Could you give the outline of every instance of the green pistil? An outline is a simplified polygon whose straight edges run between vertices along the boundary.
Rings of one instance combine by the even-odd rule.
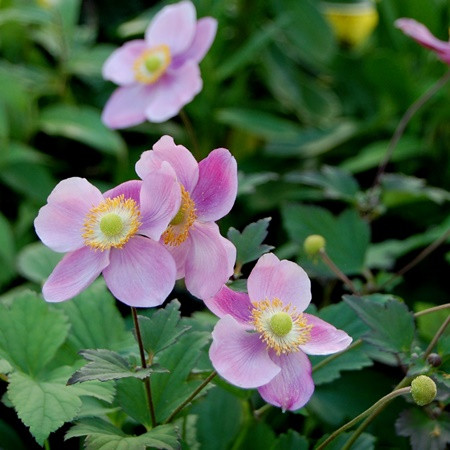
[[[156,56],[148,56],[150,57],[146,58],[145,63],[144,62],[146,68],[150,73],[154,73],[155,72],[161,67],[162,63],[160,58]]]
[[[123,228],[123,222],[120,216],[114,213],[109,213],[104,216],[100,221],[100,229],[104,235],[108,237],[112,237],[116,236],[122,232]]]
[[[291,331],[292,327],[292,318],[288,313],[284,312],[278,312],[274,314],[270,320],[270,327],[273,333],[278,336],[282,337],[286,335]]]
[[[172,225],[177,225],[181,224],[184,220],[185,219],[185,215],[183,209],[184,208],[180,208],[177,213],[174,217],[170,223]]]

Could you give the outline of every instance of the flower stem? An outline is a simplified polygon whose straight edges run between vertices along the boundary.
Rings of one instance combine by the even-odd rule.
[[[351,280],[340,270],[330,258],[326,252],[325,249],[321,249],[319,253],[321,257],[324,262],[332,271],[335,275],[339,278],[349,287],[353,294],[358,294],[358,292]]]
[[[450,307],[450,303],[445,303],[447,304],[440,305],[433,307],[420,311],[416,312],[414,315],[415,318],[432,313],[440,310],[449,309]]]
[[[444,332],[447,326],[449,325],[450,321],[450,315],[449,315],[438,330],[428,346],[424,354],[423,358],[426,359],[432,351],[437,342]]]
[[[188,404],[198,395],[198,393],[202,391],[217,374],[217,373],[218,372],[214,371],[203,381],[203,383],[197,387],[189,397],[176,408],[164,422],[164,424],[167,424]]]
[[[137,315],[136,307],[131,307],[132,315],[136,333],[136,337],[138,342],[140,354],[142,368],[147,368],[147,364],[139,323]],[[153,402],[151,390],[150,378],[146,377],[143,381],[145,387],[152,426],[154,427],[156,424],[156,417]]]

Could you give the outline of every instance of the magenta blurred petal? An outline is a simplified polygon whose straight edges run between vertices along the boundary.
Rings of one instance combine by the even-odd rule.
[[[133,199],[138,206],[140,203],[140,193],[142,184],[142,180],[130,180],[119,185],[103,193],[103,198],[114,198],[124,194],[124,198],[129,198]]]

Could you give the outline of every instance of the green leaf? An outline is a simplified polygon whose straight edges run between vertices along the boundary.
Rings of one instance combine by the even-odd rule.
[[[259,257],[273,249],[274,247],[262,243],[267,236],[269,223],[271,219],[270,217],[259,220],[246,226],[242,233],[232,227],[229,228],[227,235],[228,239],[235,245],[237,252],[236,263],[241,265],[258,259]]]
[[[83,143],[97,149],[106,154],[121,156],[125,153],[126,149],[125,143],[117,132],[109,129],[101,122],[101,112],[89,106],[76,106],[61,104],[54,104],[42,110],[40,116],[40,128],[46,133],[53,136],[63,136]]]
[[[154,355],[174,344],[179,337],[187,331],[191,327],[181,326],[180,321],[180,313],[179,309],[181,304],[175,299],[164,307],[154,311],[150,318],[149,317],[139,316],[139,323],[144,347],[149,355]]]
[[[9,361],[12,366],[30,374],[37,374],[44,370],[66,338],[69,330],[69,326],[66,316],[61,312],[50,309],[41,297],[34,293],[28,292],[22,294],[14,300],[10,308],[0,305],[0,355]]]
[[[14,265],[15,251],[15,241],[11,225],[4,215],[0,213],[0,267],[2,267],[0,274],[0,286],[8,283],[15,275]]]
[[[304,436],[302,436],[297,432],[291,429],[290,429],[285,433],[281,434],[278,438],[276,442],[271,448],[270,450],[308,450],[309,446],[308,441]]]
[[[0,359],[0,373],[2,374],[6,374],[10,373],[13,369],[11,365],[9,364],[7,360],[3,359]]]
[[[363,338],[368,342],[378,347],[387,352],[406,354],[410,352],[415,332],[414,318],[412,312],[408,310],[406,305],[395,299],[385,296],[385,301],[382,303],[373,299],[368,296],[362,297],[345,295],[343,298],[355,311],[360,318],[371,328],[370,332]]]
[[[245,430],[245,434],[241,442],[240,448],[248,450],[258,450],[268,448],[275,444],[275,432],[269,425],[264,422],[260,421],[253,421],[248,425],[247,425]]]
[[[124,413],[133,418],[137,422],[149,428],[152,426],[146,392],[144,388],[144,383],[140,380],[136,378],[123,378],[116,381],[117,392],[116,397],[117,401]],[[152,396],[154,397],[156,390],[153,384],[153,376],[151,379],[151,384]],[[164,374],[163,375],[168,376],[168,374]]]
[[[17,431],[10,425],[9,425],[0,419],[0,448],[4,450],[27,450],[26,445],[22,441]]]
[[[44,9],[44,8],[32,5],[22,5],[18,7],[2,9],[2,13],[0,16],[0,25],[10,22],[17,22],[26,25],[44,25],[49,23],[51,19],[51,15],[48,10]]]
[[[278,179],[280,177],[274,172],[260,172],[252,174],[246,174],[240,171],[238,173],[238,196],[241,195],[253,193],[256,191],[256,187],[263,184],[267,183],[269,181],[273,181]]]
[[[131,367],[127,360],[118,353],[105,349],[99,349],[95,350],[86,350],[79,352],[83,357],[90,362],[86,365],[74,373],[67,383],[71,384],[94,380],[104,381],[113,380],[130,377],[141,379],[148,377],[151,373],[158,372],[166,372],[163,370],[151,367],[143,368],[137,368]]]
[[[108,58],[115,49],[114,46],[107,44],[100,44],[90,48],[82,47],[75,49],[75,50],[71,58],[68,62],[67,69],[72,73],[79,76],[90,77],[102,77],[102,67],[107,58]]]
[[[301,245],[300,254],[298,260],[308,273],[317,276],[336,277],[322,261],[313,261],[304,253],[303,242],[310,234],[320,234],[326,239],[326,251],[335,264],[347,275],[358,274],[363,270],[365,255],[370,239],[370,227],[354,210],[346,210],[337,217],[333,216],[328,210],[319,207],[294,204],[283,206],[281,210],[283,219],[283,223],[291,240]]]

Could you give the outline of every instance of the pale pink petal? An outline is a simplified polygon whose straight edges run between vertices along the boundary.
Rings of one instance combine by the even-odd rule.
[[[74,177],[62,181],[53,189],[48,198],[48,203],[40,209],[39,213],[34,222],[36,233],[44,244],[53,250],[59,252],[64,252],[73,251],[84,246],[83,231],[83,225],[86,219],[86,215],[92,207],[98,205],[103,199],[102,193],[85,179]]]
[[[261,340],[258,333],[251,333],[247,331],[244,326],[235,321],[233,317],[226,315],[217,323],[212,333],[213,341],[209,353],[210,359],[215,369],[224,379],[237,386],[244,388],[253,388],[264,385],[274,378],[280,372],[280,368],[271,360],[265,345]]]
[[[311,300],[311,294],[310,281],[305,271],[299,265],[287,260],[279,260],[272,252],[264,255],[260,258],[250,274],[248,280],[248,292],[252,302],[258,302],[266,299],[271,300],[278,298],[286,305],[289,303],[296,307],[299,312],[303,311],[309,304]]]
[[[221,236],[222,239],[221,239],[224,246],[227,252],[227,259],[228,267],[227,271],[230,275],[230,276],[234,273],[234,269],[236,262],[237,251],[236,248],[232,242],[225,238]]]
[[[167,245],[165,247],[171,254],[175,261],[177,270],[176,279],[182,279],[185,275],[185,271],[186,261],[190,251],[191,245],[191,241],[188,237],[184,242],[179,245],[175,246]]]
[[[181,194],[180,187],[173,169],[168,163],[164,162],[161,167],[149,176],[145,178],[142,184],[140,201],[141,209],[141,220],[142,224],[138,232],[158,241],[165,230],[180,208],[181,200]]]
[[[115,129],[130,127],[144,122],[146,119],[145,111],[148,106],[155,96],[155,85],[135,84],[120,87],[116,89],[108,100],[102,113],[102,120],[105,125],[110,128]]]
[[[237,321],[244,325],[248,324],[252,318],[251,311],[253,307],[247,294],[243,292],[236,292],[224,285],[221,290],[214,296],[204,300],[205,305],[216,315],[221,318],[226,315],[230,315]]]
[[[130,198],[134,200],[139,207],[140,201],[140,193],[142,184],[142,180],[130,180],[119,185],[107,191],[103,194],[104,198],[110,198],[112,199],[121,195],[123,195],[125,200]]]
[[[186,286],[190,293],[201,299],[209,298],[216,294],[226,282],[232,274],[229,269],[230,265],[227,261],[229,255],[228,250],[223,243],[223,239],[220,233],[218,226],[214,223],[205,223],[195,222],[190,231],[191,248],[186,260],[185,273],[185,280]]]
[[[231,209],[235,201],[237,192],[237,164],[235,159],[228,150],[221,148],[212,151],[208,156],[199,163],[199,179],[197,185],[192,193],[198,219],[202,221],[215,221],[226,215]]]
[[[106,283],[111,292],[117,299],[130,306],[139,307],[154,307],[162,304],[174,288],[176,268],[172,256],[161,244],[145,237],[139,236],[133,236],[121,249],[113,248],[110,253],[110,264],[103,272]]]
[[[193,61],[188,61],[176,71],[167,71],[155,85],[155,92],[145,112],[146,117],[149,121],[158,123],[163,122],[173,117],[200,92],[202,88],[202,81],[198,65]]]
[[[171,136],[165,135],[158,140],[153,146],[153,150],[143,152],[140,159],[136,164],[136,173],[143,179],[154,170],[160,167],[163,161],[167,161],[172,166],[175,171],[179,181],[185,188],[188,192],[192,192],[198,180],[199,173],[198,164],[190,151],[182,145],[176,145]]]
[[[88,247],[83,248],[67,254],[63,258],[57,265],[43,286],[42,291],[45,300],[49,302],[60,302],[71,298],[77,295],[94,281],[109,263],[109,251],[95,251]]]
[[[104,64],[102,70],[102,74],[104,79],[110,80],[119,85],[126,85],[136,82],[133,66],[136,59],[148,48],[145,40],[133,40],[126,43],[122,46],[114,51],[107,59]]]
[[[161,11],[157,13],[148,27],[145,34],[145,39],[149,47],[153,47],[157,45],[164,44],[169,47],[171,55],[175,56],[185,51],[190,45],[194,37],[196,29],[196,9],[190,1],[183,1],[178,3],[164,7]]]
[[[314,384],[311,375],[311,365],[306,355],[302,351],[293,353],[277,355],[271,351],[270,355],[273,362],[281,368],[281,372],[268,383],[258,388],[259,393],[265,401],[271,404],[282,408],[283,411],[290,410],[294,411],[305,405],[311,397],[314,391]]]
[[[312,315],[304,313],[308,323],[313,325],[310,336],[309,342],[300,346],[300,347],[305,353],[313,355],[325,355],[341,351],[348,347],[352,341],[352,339],[345,331],[337,329],[332,325]]]

